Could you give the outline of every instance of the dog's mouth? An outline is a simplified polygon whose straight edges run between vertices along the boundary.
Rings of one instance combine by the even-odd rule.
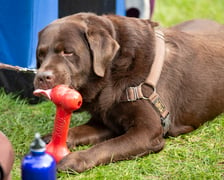
[[[45,90],[54,88],[57,84],[54,85],[50,84],[44,84],[40,85],[35,85],[35,91],[37,89],[41,89]]]
[[[34,88],[37,89],[42,89],[44,90],[51,89],[58,85],[65,85],[72,89],[78,90],[78,88],[76,84],[72,82],[70,76],[67,74],[66,73],[62,74],[60,72],[60,75],[54,75],[56,74],[52,72],[54,71],[46,71],[42,72],[37,72],[37,73],[34,79]],[[58,72],[57,74],[59,74]]]
[[[52,84],[47,83],[40,85],[38,85],[34,86],[35,91],[37,89],[41,89],[46,90],[51,89],[58,85],[63,85],[67,86],[71,89],[77,90],[80,89],[71,84],[61,83],[56,83]]]
[[[51,89],[58,85],[57,83],[53,82],[47,82],[40,80],[36,80],[36,79],[35,77],[34,84],[34,89],[43,89],[44,90]]]

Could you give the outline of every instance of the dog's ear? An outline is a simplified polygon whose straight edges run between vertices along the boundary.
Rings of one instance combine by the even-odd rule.
[[[93,55],[93,67],[94,71],[98,76],[103,77],[105,73],[105,71],[109,63],[112,61],[120,47],[116,40],[113,39],[109,34],[102,30],[101,32],[96,32],[89,30],[88,30],[86,34],[87,39],[89,43],[89,45]]]
[[[157,22],[152,21],[148,19],[146,21],[150,24],[152,28],[159,26],[159,23]]]

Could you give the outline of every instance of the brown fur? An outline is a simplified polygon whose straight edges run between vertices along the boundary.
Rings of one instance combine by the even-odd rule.
[[[182,23],[176,25],[170,28],[184,32],[190,33],[209,34],[216,34],[224,31],[224,26],[214,21],[206,19],[194,19],[192,20],[186,21]]]
[[[73,152],[67,156],[59,163],[58,168],[62,170],[72,169],[78,172],[84,171],[98,165],[145,155],[151,152],[159,152],[164,146],[163,130],[158,114],[147,100],[140,100],[133,102],[121,102],[120,99],[127,87],[139,85],[147,77],[155,55],[155,41],[154,28],[155,24],[150,21],[111,15],[107,16],[99,16],[89,13],[81,13],[56,20],[40,32],[37,50],[38,70],[34,83],[35,87],[47,89],[59,84],[67,84],[76,89],[82,94],[84,101],[82,109],[88,111],[92,116],[88,123],[69,130],[68,144],[71,148],[81,144],[96,144],[87,150]],[[219,38],[220,34],[209,36],[183,32],[171,28],[164,30],[166,45],[166,56],[161,76],[156,90],[167,106],[171,117],[171,124],[167,136],[176,136],[180,134],[189,132],[197,128],[205,122],[212,119],[224,111],[224,47],[223,42]],[[144,86],[143,90],[146,96],[152,94],[152,89]]]

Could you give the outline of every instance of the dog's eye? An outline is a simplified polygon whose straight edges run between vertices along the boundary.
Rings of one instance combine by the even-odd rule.
[[[41,59],[45,58],[48,52],[48,47],[43,46],[39,46],[37,49],[37,58]]]
[[[73,52],[68,50],[63,50],[61,53],[62,56],[72,56],[73,54]]]
[[[39,50],[38,53],[38,58],[44,58],[46,55],[46,51]]]

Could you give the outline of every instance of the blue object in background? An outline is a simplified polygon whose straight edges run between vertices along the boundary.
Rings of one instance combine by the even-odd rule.
[[[25,0],[21,1],[15,0],[0,0],[0,54],[0,62],[2,63],[29,68],[36,68],[36,55],[35,50],[37,45],[38,33],[41,29],[52,21],[58,18],[58,1],[54,0]]]
[[[38,37],[38,32],[48,24],[54,20],[58,18],[59,10],[60,9],[58,0],[25,0],[21,1],[15,0],[0,0],[0,63],[1,63],[28,68],[36,68],[36,49]],[[95,7],[96,10],[102,9],[104,13],[111,13],[108,11],[113,11],[113,13],[120,15],[125,16],[126,12],[125,7],[125,0],[114,0],[114,10],[109,6],[111,2],[104,0],[102,0],[100,7]],[[67,0],[61,0],[61,4],[66,3],[64,8],[61,9],[67,9],[73,11],[72,7],[71,7],[66,4],[70,4],[76,7],[82,5],[79,1]],[[81,7],[77,10],[81,11],[85,7]],[[89,3],[92,1],[87,1],[85,2]]]
[[[118,15],[125,16],[126,15],[125,0],[116,0],[116,9],[115,13]]]
[[[46,148],[46,145],[44,141],[40,138],[40,134],[36,132],[34,141],[31,143],[30,150],[30,154],[27,155],[23,158],[21,168],[22,168],[21,172],[22,176],[22,180],[56,180],[56,161],[53,159],[54,158],[45,152]]]

